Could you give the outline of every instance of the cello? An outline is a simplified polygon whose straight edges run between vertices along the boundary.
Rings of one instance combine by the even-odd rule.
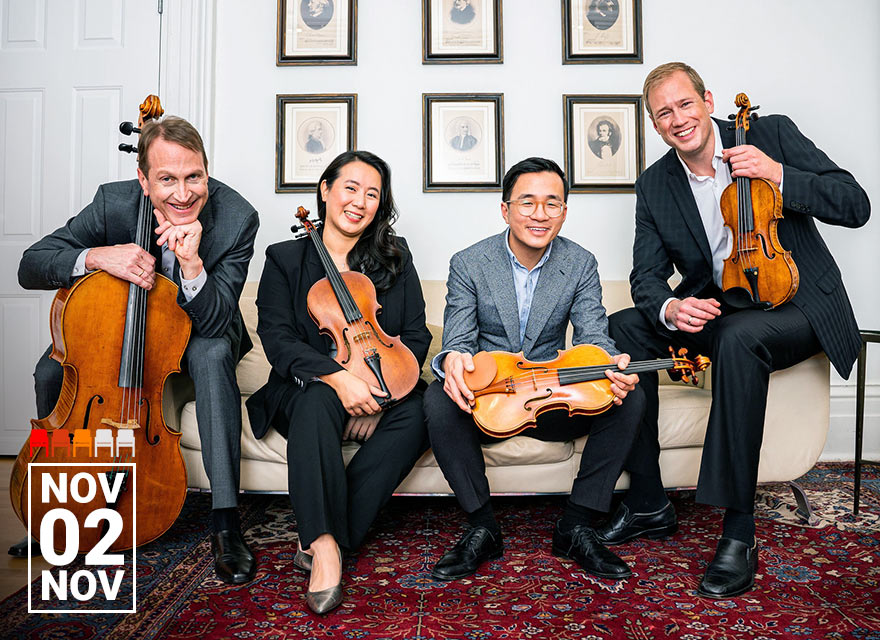
[[[731,231],[733,240],[730,254],[724,261],[722,276],[722,290],[725,301],[733,307],[742,308],[772,309],[792,300],[799,286],[798,270],[790,251],[786,251],[779,242],[777,225],[783,219],[781,190],[771,181],[761,178],[736,177],[734,182],[726,187],[721,196],[720,205],[724,223]],[[752,107],[746,93],[739,93],[734,100],[739,112],[730,118],[735,120],[736,146],[745,145],[751,119],[757,119],[757,114],[751,114],[759,107]]]
[[[471,412],[479,429],[492,437],[509,437],[536,425],[538,416],[545,412],[555,410],[568,410],[570,416],[581,415],[596,415],[610,409],[615,397],[605,371],[610,370],[628,374],[662,370],[673,370],[686,382],[698,384],[696,372],[705,370],[711,361],[702,355],[692,359],[686,358],[687,349],[681,348],[676,356],[670,346],[671,358],[630,362],[624,371],[617,367],[608,353],[598,346],[582,344],[560,352],[556,359],[544,362],[531,362],[522,355],[498,351],[477,353],[473,357],[474,371],[464,371],[464,381],[473,393],[475,401]]]
[[[334,360],[351,373],[370,383],[374,382],[386,395],[373,397],[381,408],[385,409],[404,399],[415,386],[420,374],[418,363],[414,355],[398,337],[388,336],[377,322],[377,313],[382,309],[378,304],[374,285],[366,275],[355,271],[339,272],[314,224],[308,219],[309,211],[300,205],[295,216],[301,222],[290,229],[296,232],[302,230],[311,238],[327,275],[313,284],[307,295],[307,307],[309,314],[319,327],[320,332],[329,335],[335,343],[337,351]]]
[[[81,277],[72,287],[59,289],[50,308],[51,356],[64,367],[62,387],[56,407],[44,418],[31,420],[32,429],[46,430],[54,444],[57,437],[74,447],[34,446],[26,441],[14,464],[9,488],[14,511],[23,523],[33,522],[32,535],[40,540],[43,517],[56,506],[73,512],[78,526],[79,551],[92,550],[109,528],[87,524],[87,516],[99,509],[113,509],[121,518],[122,528],[107,549],[117,552],[155,540],[173,524],[183,505],[187,488],[186,473],[179,445],[181,434],[171,430],[164,421],[162,410],[163,385],[170,374],[178,372],[191,330],[191,320],[176,302],[178,286],[157,272],[154,287],[149,291],[99,270]],[[53,492],[48,502],[33,500],[33,512],[29,513],[29,485],[36,491],[50,481],[58,486],[62,472],[71,477],[81,473],[94,477],[97,484],[115,489],[109,502],[100,489],[85,503],[67,501],[61,504]],[[141,195],[135,242],[147,252],[153,240],[153,206],[148,196]],[[149,96],[140,107],[140,126],[164,113],[157,97]],[[53,549],[66,549],[66,528],[55,525],[51,530]],[[141,132],[127,121],[119,126],[122,133]],[[98,470],[77,463],[100,463]],[[120,145],[121,151],[135,151],[131,145]],[[122,440],[132,444],[124,449],[117,444]],[[87,443],[86,453],[76,443]],[[31,463],[46,465],[32,468]],[[103,517],[109,526],[111,517]]]

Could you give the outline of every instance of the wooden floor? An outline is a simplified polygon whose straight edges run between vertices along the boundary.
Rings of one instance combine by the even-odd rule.
[[[13,511],[9,496],[9,481],[13,466],[14,457],[2,456],[0,460],[0,522],[2,526],[0,530],[0,600],[4,599],[26,585],[28,581],[28,558],[15,558],[8,555],[7,548],[25,538],[26,530]],[[34,557],[32,561],[31,571],[36,577],[41,570],[50,566],[42,557]]]

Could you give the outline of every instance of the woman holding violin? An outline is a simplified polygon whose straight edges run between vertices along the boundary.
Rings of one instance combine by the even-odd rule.
[[[613,490],[643,414],[644,398],[636,375],[610,369],[626,369],[630,357],[619,352],[608,335],[595,256],[577,244],[558,235],[566,216],[568,188],[564,173],[554,161],[532,157],[515,164],[504,177],[501,210],[507,229],[453,255],[450,265],[442,351],[431,364],[437,379],[425,392],[425,410],[431,444],[436,459],[466,515],[469,525],[462,538],[433,566],[432,577],[449,581],[474,574],[483,562],[503,555],[502,533],[493,513],[481,444],[497,442],[498,420],[488,419],[488,433],[477,429],[480,398],[471,414],[477,392],[482,392],[491,378],[475,385],[472,378],[480,376],[478,352],[508,352],[521,355],[514,358],[535,373],[537,402],[563,390],[543,372],[543,362],[554,359],[565,346],[567,325],[573,324],[573,344],[592,344],[607,351],[605,377],[612,394],[610,409],[596,415],[570,415],[568,410],[549,410],[538,415],[535,426],[522,431],[522,435],[546,441],[567,441],[589,434],[565,510],[553,530],[553,554],[574,559],[586,573],[619,580],[632,574],[628,566],[596,540],[595,527],[610,507]]]
[[[425,323],[425,306],[418,277],[407,244],[391,228],[398,215],[391,192],[390,169],[384,161],[367,151],[348,151],[335,158],[321,175],[317,190],[318,217],[324,223],[320,233],[305,221],[310,237],[270,245],[258,291],[259,334],[272,369],[268,382],[248,400],[248,409],[255,436],[262,437],[271,425],[288,438],[289,493],[298,524],[299,547],[293,564],[310,572],[307,605],[317,613],[326,613],[341,603],[342,550],[357,550],[376,514],[427,447],[420,390],[410,394],[432,339]],[[348,439],[361,444],[346,469],[341,446]],[[364,302],[357,290],[365,282],[378,293],[373,302]],[[411,376],[401,392],[395,388],[397,374]],[[377,302],[382,313],[370,315]],[[392,359],[403,352],[402,365]]]

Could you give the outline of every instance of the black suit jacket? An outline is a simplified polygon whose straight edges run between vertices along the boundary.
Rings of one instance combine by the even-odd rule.
[[[203,229],[198,252],[208,276],[203,289],[189,302],[180,290],[177,302],[192,320],[194,333],[206,337],[219,337],[229,332],[238,344],[238,357],[242,356],[251,348],[252,344],[243,326],[238,303],[247,272],[259,223],[257,212],[241,195],[221,182],[210,178],[209,183],[209,198],[198,217]],[[27,289],[53,289],[72,286],[74,279],[71,274],[78,256],[84,249],[135,242],[138,213],[143,192],[137,179],[101,185],[91,203],[65,225],[28,248],[21,258],[18,275],[21,286]],[[154,255],[160,260],[153,236],[151,244]]]
[[[858,227],[866,223],[870,214],[869,198],[851,174],[839,167],[801,133],[788,117],[772,115],[755,120],[750,127],[747,141],[783,165],[783,219],[778,226],[779,238],[783,247],[791,252],[800,274],[799,289],[792,301],[807,317],[828,357],[842,376],[847,378],[860,348],[858,329],[838,268],[816,227],[815,220],[835,225]],[[659,314],[663,303],[670,297],[718,297],[720,292],[712,280],[712,264],[709,244],[686,175],[673,149],[642,173],[636,184],[636,228],[632,271],[630,279],[635,306],[652,322],[660,327]],[[720,128],[723,148],[735,147],[735,132],[727,129],[728,122],[716,121]],[[667,283],[675,266],[683,279],[673,292]]]
[[[259,315],[257,331],[272,369],[267,383],[248,399],[247,404],[252,431],[257,438],[263,437],[272,424],[285,434],[288,426],[280,417],[281,405],[301,391],[303,384],[315,377],[340,371],[342,367],[328,355],[332,342],[329,337],[321,334],[307,311],[307,295],[312,285],[326,275],[317,252],[309,237],[275,244],[268,247],[264,269],[260,282],[257,300]],[[421,368],[432,339],[425,323],[425,305],[418,276],[405,240],[399,236],[396,241],[404,256],[402,272],[390,289],[377,295],[378,304],[383,308],[376,319],[387,335],[396,336],[412,351]]]

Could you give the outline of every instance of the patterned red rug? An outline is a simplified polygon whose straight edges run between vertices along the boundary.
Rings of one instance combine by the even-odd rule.
[[[293,567],[295,525],[285,496],[247,496],[244,500],[248,537],[260,556],[260,570],[254,582],[236,589],[214,579],[204,524],[210,507],[209,496],[192,493],[177,524],[159,541],[138,551],[138,613],[104,614],[27,615],[26,591],[21,591],[0,603],[0,638],[68,639],[77,638],[201,639],[226,638],[468,639],[520,638],[605,639],[802,638],[880,640],[880,474],[868,467],[863,477],[862,514],[852,516],[852,464],[821,464],[800,480],[819,519],[816,527],[801,526],[793,514],[795,505],[786,484],[760,488],[757,529],[761,551],[756,588],[746,596],[722,602],[697,598],[694,592],[717,541],[720,511],[695,504],[691,491],[671,494],[682,525],[673,539],[657,542],[636,541],[617,549],[634,570],[632,579],[617,583],[584,575],[575,565],[550,554],[551,524],[561,511],[563,497],[502,498],[495,502],[506,540],[505,557],[486,565],[478,577],[447,583],[432,581],[429,568],[460,534],[462,519],[452,499],[395,498],[383,513],[361,553],[345,559],[345,602],[337,611],[323,618],[310,614],[305,605],[306,575]]]

